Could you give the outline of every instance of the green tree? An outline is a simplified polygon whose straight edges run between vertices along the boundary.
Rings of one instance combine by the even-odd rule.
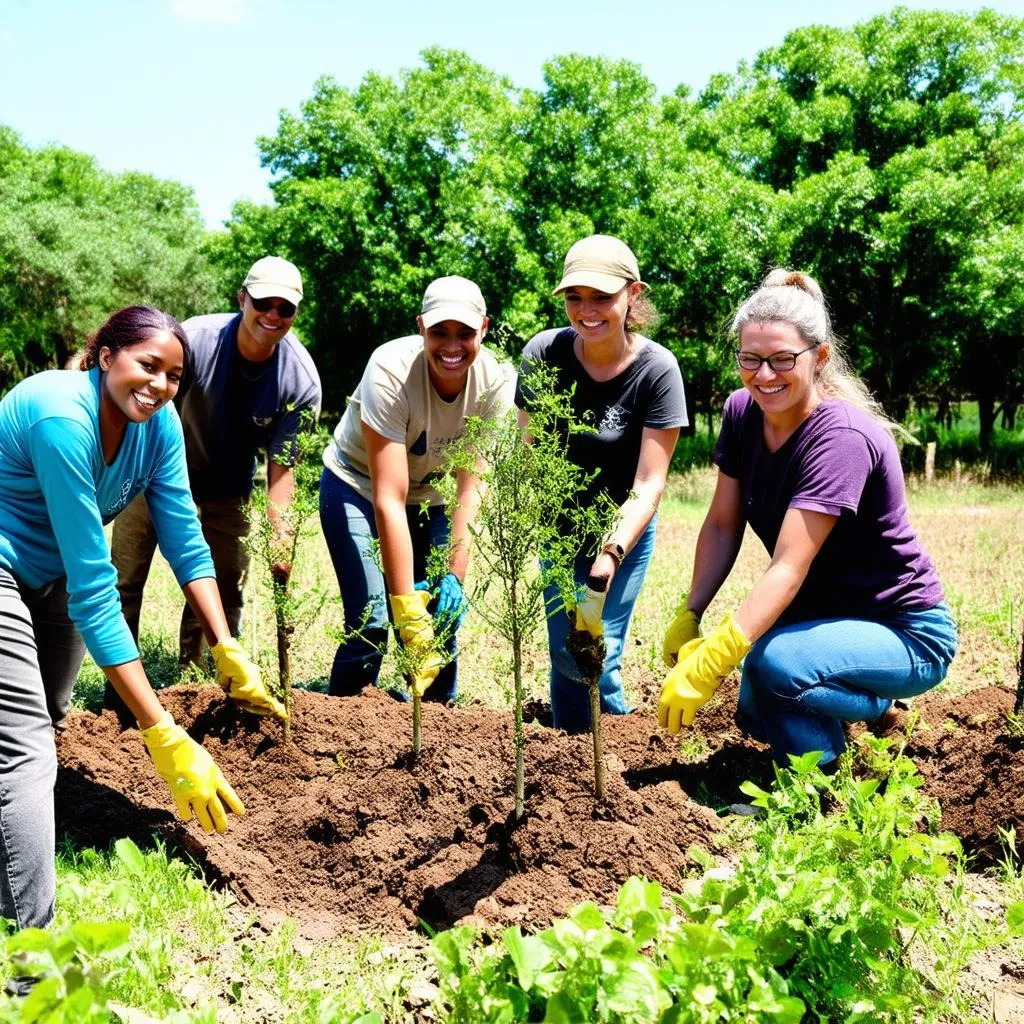
[[[780,254],[791,263],[811,270],[821,279],[832,302],[835,319],[849,337],[857,365],[894,415],[903,415],[911,398],[928,399],[969,388],[990,409],[993,400],[981,392],[969,349],[987,343],[986,327],[976,305],[973,319],[952,287],[994,233],[1021,223],[1020,211],[1002,181],[1019,148],[1016,140],[1024,96],[1020,62],[1024,56],[1024,21],[983,10],[976,15],[898,10],[847,30],[816,26],[790,33],[781,46],[765,51],[734,75],[714,78],[701,97],[689,142],[707,146],[780,194]]]
[[[99,169],[92,158],[59,146],[29,150],[9,128],[0,130],[0,390],[35,370],[64,365],[89,335],[115,310],[131,303],[150,303],[183,318],[205,309],[212,297],[214,280],[203,253],[203,225],[190,188],[137,173],[111,174]]]

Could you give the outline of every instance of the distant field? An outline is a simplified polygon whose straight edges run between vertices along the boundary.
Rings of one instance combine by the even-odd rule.
[[[960,630],[960,650],[944,686],[956,692],[990,684],[1015,687],[1024,604],[1024,500],[1020,486],[980,484],[964,473],[958,482],[945,476],[928,485],[913,476],[908,485],[912,521],[937,566]],[[672,476],[661,509],[655,555],[633,621],[630,644],[623,665],[628,694],[640,706],[648,705],[662,677],[660,646],[662,631],[690,578],[694,543],[713,488],[714,471],[697,470]],[[317,522],[313,521],[294,576],[302,588],[325,587],[329,596],[318,616],[300,629],[294,644],[295,677],[302,685],[324,689],[335,647],[330,632],[342,626],[337,584]],[[153,680],[160,686],[176,681],[177,627],[181,603],[180,593],[166,564],[158,558],[147,590],[141,625],[143,656]],[[460,684],[462,699],[498,706],[508,703],[510,673],[503,645],[471,611],[461,631]],[[270,599],[263,579],[253,579],[242,638],[272,678],[276,678],[276,652]],[[705,619],[714,623],[738,602],[768,562],[761,544],[749,531],[733,572]],[[539,630],[526,651],[524,665],[531,696],[546,698],[548,659],[543,633]],[[100,674],[88,660],[79,679],[78,703],[94,701]],[[383,682],[395,685],[386,662]]]

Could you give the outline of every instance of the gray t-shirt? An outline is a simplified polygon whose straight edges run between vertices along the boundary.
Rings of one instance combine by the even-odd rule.
[[[893,437],[865,411],[836,399],[823,400],[778,450],[771,453],[764,444],[764,416],[747,390],[739,390],[727,399],[714,460],[723,473],[739,481],[745,519],[772,555],[786,512],[791,508],[806,509],[837,517],[837,521],[814,560],[798,593],[780,619],[780,623],[839,617],[877,619],[904,611],[932,609],[943,600],[942,588],[932,561],[919,542],[909,521],[902,467]]]
[[[586,371],[575,355],[574,344],[577,334],[571,327],[544,331],[535,336],[524,349],[515,398],[517,406],[529,411],[529,365],[536,361],[555,367],[559,390],[573,390],[571,402],[574,415],[597,431],[568,435],[568,455],[575,464],[589,471],[600,471],[582,501],[603,490],[616,505],[621,505],[632,491],[640,456],[644,428],[665,429],[683,427],[688,423],[682,378],[676,358],[668,349],[642,336],[636,336],[641,344],[632,362],[619,374],[607,381],[595,381]]]
[[[268,361],[253,364],[240,356],[236,343],[241,314],[209,314],[189,319],[182,324],[190,341],[193,377],[187,392],[176,400],[184,434],[190,485],[196,501],[248,497],[252,490],[256,452],[266,449],[273,460],[290,466],[293,460],[293,442],[304,417],[320,415],[321,383],[311,356],[295,335],[287,332]]]
[[[431,383],[421,335],[414,335],[386,342],[375,350],[323,456],[324,466],[370,501],[372,488],[361,424],[365,424],[388,440],[403,444],[408,454],[409,486],[407,504],[442,504],[442,499],[429,482],[441,464],[445,445],[463,433],[466,418],[474,415],[486,418],[501,416],[512,406],[513,374],[510,364],[499,362],[491,352],[482,347],[468,372],[466,385],[457,397],[449,402],[440,397]]]

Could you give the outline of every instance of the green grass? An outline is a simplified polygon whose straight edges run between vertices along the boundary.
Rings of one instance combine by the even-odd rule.
[[[378,1013],[382,1019],[400,1019],[409,984],[428,968],[418,942],[387,946],[381,939],[343,940],[314,944],[299,940],[293,922],[285,922],[266,934],[229,897],[206,886],[189,864],[169,856],[160,844],[145,853],[128,840],[120,840],[111,853],[65,847],[58,856],[57,916],[50,932],[59,937],[81,922],[119,921],[129,926],[129,946],[106,979],[106,995],[112,1003],[136,1009],[163,1021],[283,1020],[313,1024],[354,1021],[366,1013]],[[0,995],[0,1020],[19,1019],[15,1005]],[[0,977],[7,978],[13,969],[10,961],[0,964]],[[68,1015],[54,1020],[78,1020]]]

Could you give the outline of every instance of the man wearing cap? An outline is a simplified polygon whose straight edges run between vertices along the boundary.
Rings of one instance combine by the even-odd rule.
[[[468,561],[468,523],[477,482],[466,474],[458,479],[459,505],[451,531],[453,542],[447,574],[438,579],[425,579],[427,555],[432,547],[445,547],[450,535],[442,499],[430,482],[441,464],[445,444],[462,433],[467,416],[500,416],[511,407],[514,380],[509,368],[480,346],[488,325],[484,300],[479,288],[465,277],[451,276],[434,280],[426,289],[417,323],[419,333],[385,343],[375,350],[325,453],[320,498],[321,523],[339,581],[348,637],[336,651],[328,693],[338,696],[351,695],[377,681],[391,617],[404,647],[431,650],[435,624],[447,624],[449,660],[442,668],[440,655],[422,657],[411,674],[414,690],[429,700],[449,702],[456,693],[455,632],[463,607],[462,584]],[[379,540],[380,569],[373,553],[374,540]]]
[[[318,416],[321,399],[320,379],[309,353],[290,329],[303,295],[301,275],[292,262],[269,255],[253,263],[238,293],[239,312],[198,316],[183,323],[190,345],[190,385],[175,399],[184,434],[190,486],[212,556],[224,610],[233,636],[239,633],[242,611],[242,587],[249,560],[244,541],[249,529],[247,505],[252,489],[258,451],[268,452],[268,495],[272,506],[283,509],[290,504],[295,486],[292,465],[294,439],[304,421]],[[112,552],[125,619],[137,639],[143,591],[157,540],[141,494],[114,521]],[[204,639],[200,625],[187,605],[180,621],[179,652],[182,663],[199,663]],[[287,579],[291,566],[281,561],[273,569]]]

